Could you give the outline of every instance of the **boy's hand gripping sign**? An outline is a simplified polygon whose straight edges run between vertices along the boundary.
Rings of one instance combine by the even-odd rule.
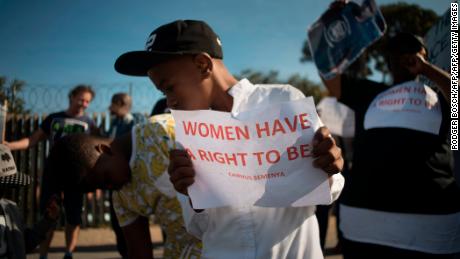
[[[251,205],[267,207],[277,207],[304,206],[318,204],[327,204],[331,202],[327,173],[312,166],[312,142],[314,134],[321,124],[317,114],[312,97],[308,97],[300,100],[276,104],[266,107],[240,112],[235,119],[231,113],[207,110],[193,111],[186,111],[172,110],[176,125],[176,140],[180,146],[187,150],[196,172],[195,183],[189,187],[188,191],[194,208],[198,209],[228,206],[238,206]]]

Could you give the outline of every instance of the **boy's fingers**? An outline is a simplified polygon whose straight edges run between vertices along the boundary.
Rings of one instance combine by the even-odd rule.
[[[313,165],[317,168],[321,168],[323,169],[328,167],[332,164],[333,164],[337,161],[342,159],[341,150],[340,148],[336,147],[334,147],[327,152],[322,154],[313,161]]]
[[[168,168],[168,172],[170,176],[170,181],[173,183],[175,190],[188,196],[187,187],[194,183],[194,179],[195,173],[192,162],[188,154],[185,150],[179,150],[175,149],[170,151],[170,163]]]
[[[185,195],[189,195],[188,194],[187,188],[194,183],[194,177],[185,177],[187,178],[182,178],[174,183],[174,185],[177,191]]]
[[[316,132],[313,141],[313,146],[312,153],[314,157],[317,157],[328,152],[330,152],[328,151],[336,146],[336,144],[334,139],[331,135],[328,129],[324,127],[322,127]]]
[[[181,167],[176,169],[170,173],[170,180],[173,184],[183,178],[192,177],[196,176],[195,175],[193,168],[189,167]]]
[[[169,168],[168,171],[173,171],[177,168],[184,167],[192,167],[192,163],[190,159],[187,157],[178,156],[170,160]]]
[[[333,138],[332,137],[328,128],[324,127],[320,127],[315,133],[314,137],[313,138],[313,147],[314,147],[320,143],[322,141],[329,138]]]
[[[334,139],[331,135],[329,130],[325,127],[320,127],[315,133],[313,141],[313,147],[312,154],[315,159],[313,162],[313,167],[320,168],[329,174],[334,174],[339,172],[342,170],[344,163],[341,150],[336,144]]]
[[[338,173],[342,171],[344,165],[344,161],[343,158],[340,158],[333,163],[328,166],[327,166],[321,169],[324,171],[328,174],[330,175]]]
[[[168,167],[168,171],[171,175],[171,172],[180,167],[192,167],[192,163],[186,151],[182,150],[178,150],[176,149],[174,150],[170,150],[169,159],[170,157],[170,163]]]
[[[338,147],[336,145],[335,147],[335,142],[333,138],[329,138],[321,141],[320,143],[313,147],[312,151],[313,157],[317,157],[328,154],[329,153],[334,149]]]

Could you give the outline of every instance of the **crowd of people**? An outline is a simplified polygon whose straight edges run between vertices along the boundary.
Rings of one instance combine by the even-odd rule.
[[[64,258],[71,258],[76,247],[81,223],[83,193],[101,189],[110,191],[111,222],[117,238],[117,248],[122,258],[153,258],[152,243],[149,230],[149,218],[153,215],[162,228],[164,237],[164,258],[324,258],[324,217],[316,213],[316,205],[296,207],[262,207],[251,205],[200,209],[194,208],[188,189],[195,181],[196,174],[190,154],[176,143],[174,118],[167,108],[179,110],[211,110],[236,114],[260,107],[303,99],[304,94],[291,85],[258,85],[245,79],[237,80],[224,64],[220,38],[206,22],[194,20],[179,20],[159,26],[149,35],[145,50],[126,52],[115,61],[115,71],[125,75],[148,77],[159,91],[167,97],[156,104],[149,119],[131,113],[132,98],[124,92],[113,95],[109,109],[113,117],[109,132],[104,132],[96,127],[94,121],[85,115],[85,110],[96,95],[88,85],[78,85],[69,94],[69,107],[65,110],[48,116],[31,136],[19,140],[2,143],[5,150],[17,150],[29,148],[46,139],[51,146],[42,181],[41,208],[43,219],[40,230],[40,258],[46,258],[59,209],[57,204],[62,196],[65,214],[66,252]],[[427,49],[421,37],[405,32],[393,34],[387,43],[384,55],[393,80],[389,85],[342,74],[322,80],[331,95],[355,112],[355,134],[351,144],[353,152],[350,161],[345,161],[340,145],[325,126],[316,130],[312,140],[313,166],[323,171],[329,181],[329,194],[331,203],[340,198],[337,205],[341,252],[344,259],[377,258],[460,258],[460,190],[453,173],[454,162],[449,140],[450,75],[427,60]],[[414,93],[426,96],[426,112],[411,113],[409,126],[401,111],[388,119],[387,110],[373,110],[385,97],[394,93],[403,84],[410,84]],[[7,250],[0,243],[0,258],[23,258],[37,243],[21,240],[21,249],[6,235]],[[1,199],[2,215],[9,215],[14,205]],[[420,74],[436,84],[432,88],[416,81]],[[435,118],[425,115],[435,109]],[[0,182],[6,181],[6,175],[0,175]]]

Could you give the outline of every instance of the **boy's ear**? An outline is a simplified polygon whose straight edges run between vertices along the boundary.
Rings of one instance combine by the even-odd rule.
[[[212,59],[209,55],[209,54],[202,52],[204,53],[202,53],[195,55],[193,60],[195,64],[201,73],[202,76],[204,77],[208,77],[211,73],[213,69],[213,66]]]
[[[97,146],[95,147],[97,151],[101,153],[105,153],[110,155],[114,155],[113,154],[112,150],[110,146],[106,144],[97,144],[99,145],[95,145]]]

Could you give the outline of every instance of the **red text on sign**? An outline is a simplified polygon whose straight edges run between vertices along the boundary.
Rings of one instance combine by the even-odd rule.
[[[261,138],[269,136],[274,136],[278,134],[285,134],[288,132],[296,132],[298,128],[303,130],[307,129],[311,127],[311,123],[308,119],[308,113],[301,113],[303,114],[296,115],[292,118],[287,118],[287,117],[282,120],[280,119],[275,119],[271,124],[270,122],[256,123],[256,131],[258,138]]]

